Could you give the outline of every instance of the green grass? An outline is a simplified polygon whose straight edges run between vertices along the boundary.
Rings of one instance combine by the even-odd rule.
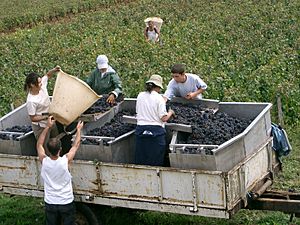
[[[44,218],[44,211],[42,199],[33,198],[17,196],[10,197],[7,195],[0,194],[0,225],[39,225],[43,224]]]
[[[122,225],[126,224],[135,225],[217,225],[239,225],[243,224],[248,225],[286,225],[291,224],[289,221],[291,215],[284,214],[280,212],[261,211],[249,210],[241,210],[231,219],[222,219],[208,218],[196,216],[178,215],[178,214],[154,212],[150,211],[133,210],[124,208],[114,208],[99,206],[97,206],[92,208],[104,225]],[[18,196],[10,197],[6,195],[0,194],[0,225],[39,225],[44,224],[45,215],[44,213],[42,200],[29,197],[22,197]],[[300,218],[293,218],[293,224],[300,225]]]

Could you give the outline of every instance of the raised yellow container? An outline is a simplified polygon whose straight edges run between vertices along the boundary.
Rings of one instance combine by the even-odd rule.
[[[66,126],[70,124],[74,121],[85,111],[95,103],[98,99],[103,97],[96,94],[85,82],[74,76],[67,74],[60,70],[57,75],[53,93],[52,101],[50,105],[49,114],[53,115],[54,119]]]

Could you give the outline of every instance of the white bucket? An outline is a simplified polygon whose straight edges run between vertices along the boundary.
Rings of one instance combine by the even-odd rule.
[[[57,75],[53,93],[52,101],[50,105],[49,114],[53,115],[54,119],[64,125],[69,125],[75,120],[85,111],[95,103],[98,99],[102,97],[98,95],[90,88],[88,84],[76,77],[67,74],[60,70]]]
[[[161,18],[157,17],[148,17],[150,18],[146,18],[144,21],[146,25],[147,26],[148,26],[148,22],[151,21],[153,21],[154,25],[158,30],[159,32],[161,29],[161,28],[163,21]]]

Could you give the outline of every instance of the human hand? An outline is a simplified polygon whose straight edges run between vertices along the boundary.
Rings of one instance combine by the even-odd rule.
[[[50,128],[54,125],[55,121],[54,117],[53,116],[49,116],[47,122],[47,126]]]
[[[175,111],[170,108],[168,111],[168,113],[171,113],[171,117],[172,115],[175,119],[176,116]]]
[[[61,69],[61,67],[59,66],[57,66],[52,69],[48,71],[46,75],[49,77],[47,78],[51,78],[55,72],[59,72]]]
[[[76,129],[77,127],[77,130],[81,130],[83,126],[83,122],[82,121],[78,121],[77,125]]]
[[[57,65],[54,69],[53,67],[53,71],[56,72],[60,71],[61,69],[61,67]]]
[[[110,104],[114,104],[115,102],[116,97],[115,96],[112,92],[108,97],[106,101],[107,102]]]
[[[185,98],[191,100],[189,99],[194,99],[195,98],[197,94],[195,92],[191,92],[187,94]]]
[[[168,98],[164,96],[162,96],[165,102],[169,101],[168,100]]]

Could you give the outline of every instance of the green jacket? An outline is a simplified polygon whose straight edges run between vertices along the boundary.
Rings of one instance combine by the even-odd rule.
[[[101,76],[101,72],[96,68],[91,74],[88,78],[86,82],[98,95],[114,93],[117,98],[122,92],[122,88],[121,81],[117,73],[113,72],[107,72],[102,78]]]

